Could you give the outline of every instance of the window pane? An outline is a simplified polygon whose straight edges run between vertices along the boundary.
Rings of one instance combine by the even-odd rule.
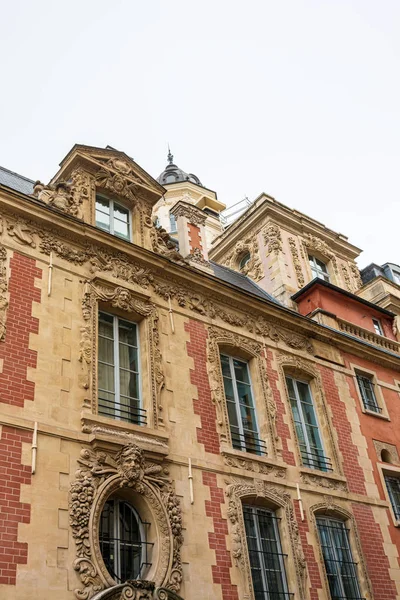
[[[250,383],[249,379],[248,370],[247,364],[237,360],[233,360],[235,375],[237,381],[244,382],[248,384]]]
[[[126,209],[118,205],[114,204],[114,219],[117,219],[126,224],[129,222],[129,211]]]
[[[126,369],[133,371],[138,372],[138,352],[136,348],[123,344],[119,344],[119,351],[120,367]]]
[[[99,363],[98,368],[98,384],[99,390],[105,390],[110,392],[114,392],[115,390],[114,371],[114,367],[106,365]]]
[[[236,407],[235,403],[227,400],[227,405],[229,421],[230,425],[238,427],[238,425]]]
[[[124,370],[120,369],[120,392],[121,396],[126,396],[134,398],[138,398],[139,388],[138,375],[129,371]]]
[[[122,222],[118,219],[114,219],[114,234],[119,237],[121,237],[125,239],[129,239],[129,227],[127,223]]]
[[[224,387],[226,399],[228,401],[234,401],[233,384],[232,380],[228,379],[224,377]]]
[[[289,397],[291,398],[295,398],[295,393],[294,388],[293,381],[291,378],[287,377],[286,380],[288,391]]]
[[[229,362],[229,358],[223,355],[220,355],[221,365],[223,376],[226,377],[231,378],[231,375]]]
[[[247,406],[252,407],[253,407],[253,403],[252,399],[251,388],[249,385],[241,383],[237,383],[237,391],[239,399],[239,402]]]
[[[137,328],[135,324],[130,322],[119,319],[118,321],[119,341],[133,346],[137,346]]]
[[[400,478],[385,476],[385,479],[390,499],[395,517],[398,521],[400,518]]]

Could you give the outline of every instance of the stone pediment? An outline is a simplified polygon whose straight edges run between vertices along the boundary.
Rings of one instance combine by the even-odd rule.
[[[53,179],[52,184],[62,180],[67,181],[72,178],[77,169],[81,169],[94,176],[96,187],[133,201],[139,197],[147,200],[152,205],[165,193],[165,189],[131,158],[123,152],[118,151],[108,147],[104,149],[76,144],[60,164],[60,169]]]

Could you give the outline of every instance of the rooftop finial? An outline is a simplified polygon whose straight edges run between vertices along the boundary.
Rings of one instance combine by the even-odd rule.
[[[169,143],[168,145],[168,153],[167,157],[168,161],[168,164],[172,165],[173,163],[173,156],[170,150]]]

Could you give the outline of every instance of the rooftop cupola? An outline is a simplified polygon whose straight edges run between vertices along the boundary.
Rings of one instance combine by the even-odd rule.
[[[185,182],[189,182],[203,187],[201,182],[197,176],[191,173],[187,173],[178,167],[173,161],[174,158],[168,145],[168,152],[167,159],[168,163],[164,171],[158,176],[157,180],[161,185],[165,185]]]

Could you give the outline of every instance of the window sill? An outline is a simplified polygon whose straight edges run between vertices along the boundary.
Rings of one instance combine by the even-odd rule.
[[[362,408],[362,412],[367,415],[373,416],[384,420],[389,421],[391,420],[389,416],[368,409]]]
[[[126,445],[130,443],[135,443],[141,447],[146,452],[159,456],[166,456],[169,452],[169,435],[159,430],[156,430],[146,426],[141,426],[95,414],[84,412],[82,414],[82,432],[89,434],[89,441],[98,440],[103,442],[112,443],[119,445]]]
[[[221,448],[221,454],[226,466],[267,475],[271,474],[278,478],[286,478],[286,466],[280,462],[269,459],[267,457],[238,450],[224,444]]]

